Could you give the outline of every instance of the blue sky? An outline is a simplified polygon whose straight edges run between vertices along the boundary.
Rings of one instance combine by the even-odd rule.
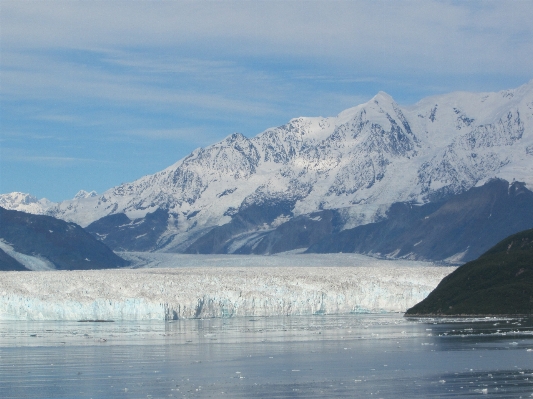
[[[79,189],[102,192],[113,186],[161,170],[187,155],[195,148],[211,144],[236,131],[250,137],[299,116],[330,116],[369,99],[382,89],[401,104],[411,104],[426,96],[459,90],[474,91],[494,91],[520,86],[533,78],[533,1],[314,1],[270,2],[266,1],[188,2],[183,1],[119,2],[70,2],[52,1],[26,2],[1,0],[0,9],[0,193],[19,191],[56,201],[72,198]]]

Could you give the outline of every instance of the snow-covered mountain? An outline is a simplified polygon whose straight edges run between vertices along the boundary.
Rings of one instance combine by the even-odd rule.
[[[39,200],[39,199],[27,193],[15,192],[6,194],[0,194],[0,207],[11,210],[15,210],[35,214],[45,214],[49,208],[58,205],[44,198]]]
[[[98,195],[96,191],[94,191],[88,192],[84,190],[80,190],[75,196],[74,199],[77,200],[87,198],[95,197]]]
[[[400,106],[386,93],[380,92],[368,102],[346,110],[335,117],[295,118],[285,125],[267,130],[252,138],[236,133],[213,145],[195,150],[188,156],[162,171],[110,189],[100,195],[83,194],[57,204],[30,200],[25,206],[18,199],[22,194],[0,195],[0,206],[36,213],[44,213],[85,226],[110,215],[125,214],[120,221],[121,228],[134,230],[143,223],[146,215],[160,209],[167,213],[167,226],[149,249],[184,250],[216,226],[229,225],[227,236],[233,237],[234,245],[228,251],[238,251],[239,245],[234,238],[242,234],[244,242],[249,242],[250,232],[273,229],[295,217],[323,210],[335,209],[340,216],[339,229],[351,228],[381,219],[392,203],[399,202],[425,203],[463,192],[495,177],[524,182],[528,188],[533,187],[533,81],[516,89],[492,93],[472,93],[460,92],[427,98],[412,106]],[[102,219],[100,225],[114,226],[111,220]],[[99,232],[103,240],[108,233]]]

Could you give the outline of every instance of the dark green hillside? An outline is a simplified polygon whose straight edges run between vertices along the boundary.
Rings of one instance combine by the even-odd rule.
[[[424,300],[407,311],[405,316],[454,315],[483,315],[532,314],[533,310],[533,228],[508,237],[490,249],[476,260],[466,263],[441,281],[435,290]]]

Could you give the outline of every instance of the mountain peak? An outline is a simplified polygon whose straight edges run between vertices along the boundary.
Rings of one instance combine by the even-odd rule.
[[[27,205],[38,202],[38,199],[30,194],[26,193],[18,192],[13,192],[11,193],[2,195],[2,200],[5,201],[11,201],[19,203],[23,205]]]
[[[41,214],[45,213],[48,208],[54,204],[45,198],[39,199],[32,195],[27,193],[17,192],[12,192],[5,194],[0,194],[0,207],[7,209],[27,212],[37,214]]]
[[[227,143],[231,143],[240,141],[248,139],[244,136],[244,135],[238,132],[234,132],[226,137],[226,138],[222,140]]]
[[[74,200],[81,199],[94,197],[98,195],[96,191],[94,191],[88,192],[84,190],[80,190],[73,198]]]
[[[377,105],[379,109],[386,105],[395,104],[394,99],[390,95],[383,91],[379,91],[375,96],[365,103],[349,108],[339,113],[336,117],[341,121],[345,121],[351,119],[363,109],[373,109]]]
[[[111,214],[124,213],[130,218],[144,218],[158,208],[168,210],[169,218],[164,220],[165,232],[160,238],[166,248],[184,250],[186,243],[212,229],[244,218],[244,212],[255,221],[257,215],[270,215],[265,223],[269,224],[278,217],[291,217],[328,209],[342,209],[342,228],[370,223],[378,218],[395,202],[425,202],[438,200],[463,192],[492,177],[524,181],[527,187],[533,187],[533,117],[530,110],[530,89],[528,85],[517,96],[516,89],[506,96],[496,93],[452,93],[431,98],[409,107],[399,106],[388,93],[380,91],[371,100],[329,118],[307,117],[292,119],[284,125],[268,129],[250,139],[237,132],[212,145],[196,149],[189,155],[163,171],[108,190],[100,196],[88,199],[85,191],[78,193],[81,198],[48,205],[37,203],[26,205],[6,200],[8,208],[52,215],[85,226]],[[247,224],[236,227],[248,228]]]
[[[371,102],[379,103],[381,102],[385,102],[389,103],[394,102],[394,100],[390,95],[383,91],[379,91],[371,100]]]

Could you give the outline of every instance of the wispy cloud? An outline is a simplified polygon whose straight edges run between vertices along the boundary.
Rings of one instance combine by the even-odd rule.
[[[259,81],[250,75],[255,72],[240,73],[231,68],[206,70],[207,63],[197,62],[203,64],[201,74],[195,74],[194,78],[202,85],[208,77],[210,81],[219,82],[211,89],[198,90],[195,86],[187,88],[167,77],[149,73],[143,68],[126,73],[102,68],[97,61],[98,54],[92,54],[95,62],[91,65],[81,65],[70,60],[62,60],[49,53],[45,55],[39,54],[23,54],[8,51],[4,54],[3,61],[5,69],[2,73],[3,86],[2,90],[4,99],[29,99],[46,100],[63,99],[69,101],[78,102],[90,99],[103,100],[118,104],[142,103],[143,108],[187,106],[218,111],[246,113],[266,113],[275,111],[269,103],[258,98],[239,99],[238,94],[246,96],[245,89],[221,92],[219,85],[224,85],[224,81],[230,80],[234,81],[239,78]],[[153,67],[160,71],[167,71],[159,64]],[[192,60],[188,60],[189,66]]]
[[[489,70],[504,72],[518,60],[527,63],[515,66],[524,72],[530,71],[533,30],[531,20],[533,5],[528,1],[471,1],[467,2],[433,1],[394,2],[386,1],[285,2],[119,2],[88,2],[2,2],[3,47],[8,48],[66,48],[89,49],[146,48],[195,48],[204,53],[267,57],[285,56],[312,59],[322,58],[327,61],[372,65],[381,62],[384,69],[407,68],[422,70],[429,68],[472,72]]]
[[[58,156],[53,156],[33,155],[17,153],[18,151],[2,150],[2,156],[5,161],[16,162],[20,162],[38,164],[43,164],[59,166],[64,165],[68,165],[86,163],[90,163],[113,164],[114,162],[110,160],[103,160],[87,158],[70,157]]]
[[[155,129],[133,129],[122,131],[121,133],[127,136],[136,136],[153,140],[167,140],[191,142],[198,146],[206,146],[213,143],[217,139],[210,134],[208,129],[200,127],[194,127],[192,128]]]
[[[73,115],[69,115],[49,114],[40,114],[34,116],[34,119],[44,121],[56,122],[61,123],[69,123],[69,124],[82,122],[81,118],[78,117]]]
[[[20,140],[24,141],[31,140],[64,140],[60,135],[56,135],[48,133],[44,134],[41,134],[33,132],[28,132],[8,130],[4,130],[1,134],[1,139],[5,141],[11,141]]]
[[[473,1],[469,2],[430,1],[397,3],[384,1],[288,2],[106,2],[102,3],[58,2],[27,3],[6,1],[2,3],[0,19],[2,26],[2,98],[8,101],[24,99],[82,102],[86,100],[107,101],[112,105],[172,109],[188,107],[205,111],[261,115],[281,113],[296,90],[309,97],[299,81],[305,80],[309,84],[355,84],[375,83],[387,87],[383,74],[416,77],[420,75],[445,75],[502,74],[529,75],[533,69],[533,28],[529,17],[533,12],[533,3],[524,1],[510,2]]]

